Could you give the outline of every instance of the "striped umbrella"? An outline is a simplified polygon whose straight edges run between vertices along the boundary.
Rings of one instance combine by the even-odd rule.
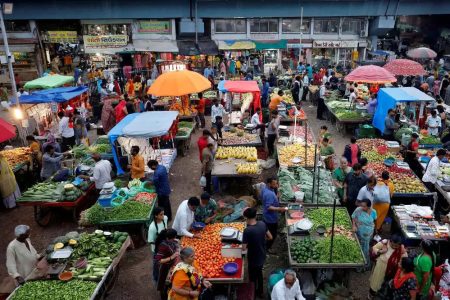
[[[407,54],[407,56],[415,59],[432,59],[436,57],[437,55],[438,54],[434,51],[428,48],[424,47],[419,47],[421,48],[416,48],[408,51]]]
[[[390,72],[395,75],[401,75],[405,76],[416,75],[424,75],[426,72],[421,64],[417,62],[411,60],[405,59],[396,59],[386,64],[383,68],[384,68]]]

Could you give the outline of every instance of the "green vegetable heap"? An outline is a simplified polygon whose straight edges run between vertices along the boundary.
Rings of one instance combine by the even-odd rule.
[[[333,242],[333,250],[332,263],[363,263],[364,260],[358,243],[355,239],[351,239],[342,235],[335,235]],[[329,262],[330,254],[331,240],[331,236],[321,239],[319,239],[315,250],[319,253],[319,262],[325,263]]]
[[[108,256],[111,257],[115,257],[118,253],[123,243],[129,234],[115,231],[111,237],[105,237],[102,232],[101,234],[91,233],[93,234],[85,233],[81,233],[79,237],[77,245],[74,248],[74,250],[71,256],[72,259],[77,259],[81,257],[85,257],[90,260],[95,258]]]
[[[99,224],[106,221],[115,221],[138,220],[145,219],[149,216],[151,208],[149,205],[138,202],[131,200],[127,200],[121,205],[113,208],[107,209],[103,208],[97,203],[87,210],[85,211],[85,215],[84,217],[89,224],[94,225]]]
[[[320,255],[316,249],[317,241],[310,238],[303,239],[293,240],[291,247],[291,255],[293,259],[299,263],[310,263],[313,261],[318,261]]]
[[[313,232],[318,226],[323,225],[327,229],[331,228],[332,224],[332,219],[333,209],[326,207],[321,208],[307,209],[305,212],[306,217],[313,223]],[[335,226],[343,226],[346,230],[351,230],[352,226],[347,210],[344,208],[336,208],[335,219]]]
[[[41,300],[45,299],[74,300],[89,300],[96,289],[97,283],[95,282],[76,280],[77,279],[66,282],[51,280],[29,281],[27,282],[15,292],[11,299],[14,300]]]

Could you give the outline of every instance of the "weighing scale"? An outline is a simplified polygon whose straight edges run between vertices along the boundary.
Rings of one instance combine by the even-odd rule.
[[[288,227],[288,234],[291,235],[302,236],[306,236],[310,235],[310,232],[309,231],[312,227],[312,223],[309,219],[305,218],[298,222]],[[308,225],[309,229],[303,228],[302,229],[303,225]]]
[[[225,227],[220,231],[221,241],[224,243],[230,243],[241,244],[243,240],[243,233],[237,229],[230,227]]]

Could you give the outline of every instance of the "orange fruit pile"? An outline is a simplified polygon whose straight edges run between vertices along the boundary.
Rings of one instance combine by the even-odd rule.
[[[190,247],[194,249],[197,263],[201,270],[203,277],[208,278],[216,278],[221,276],[222,272],[222,268],[225,263],[234,262],[236,258],[222,257],[221,252],[222,245],[220,235],[221,230],[226,227],[234,227],[242,232],[245,227],[245,223],[216,223],[218,224],[207,225],[201,232],[201,239],[183,237],[181,240],[182,247]]]

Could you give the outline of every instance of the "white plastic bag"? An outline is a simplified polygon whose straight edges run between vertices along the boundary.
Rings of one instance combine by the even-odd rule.
[[[206,187],[206,178],[205,176],[201,176],[199,183],[201,187]]]

